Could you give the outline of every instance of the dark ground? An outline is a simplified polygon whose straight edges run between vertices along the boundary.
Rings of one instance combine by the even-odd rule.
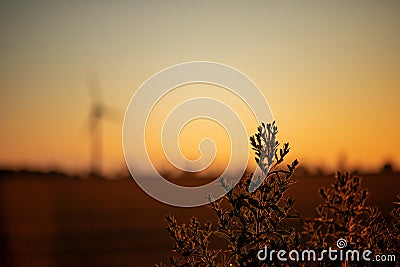
[[[164,217],[168,214],[174,214],[180,222],[185,222],[193,215],[200,217],[202,221],[213,217],[207,208],[174,208],[157,202],[140,190],[133,180],[129,179],[115,181],[93,180],[83,180],[56,174],[3,172],[0,176],[0,266],[150,266],[161,261],[167,261],[172,245],[165,227]],[[363,175],[363,185],[370,190],[369,204],[378,206],[386,217],[390,213],[396,196],[399,192],[400,174]],[[318,188],[327,185],[333,181],[333,177],[297,175],[298,183],[293,186],[290,193],[296,200],[296,207],[304,217],[312,216],[314,209],[320,202]]]

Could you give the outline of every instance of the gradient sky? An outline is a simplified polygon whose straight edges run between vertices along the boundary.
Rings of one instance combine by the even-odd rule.
[[[106,103],[121,110],[121,118],[115,123],[104,121],[105,167],[110,173],[124,168],[121,141],[123,113],[136,89],[150,76],[168,66],[194,60],[216,61],[237,68],[248,76],[261,88],[269,102],[280,130],[279,140],[291,142],[293,157],[311,165],[335,168],[339,159],[345,157],[348,166],[373,170],[379,168],[386,160],[400,163],[400,149],[398,116],[400,112],[400,1],[253,1],[249,4],[241,1],[145,1],[141,4],[130,1],[0,1],[0,166],[9,167],[55,168],[74,172],[87,171],[89,164],[89,137],[84,127],[91,103],[86,83],[87,74],[98,73]],[[184,153],[195,159],[197,143]],[[182,138],[189,142],[192,135],[186,133]]]

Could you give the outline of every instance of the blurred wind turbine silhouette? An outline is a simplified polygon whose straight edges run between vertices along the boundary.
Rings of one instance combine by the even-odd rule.
[[[103,137],[103,132],[102,128],[101,121],[105,119],[111,120],[115,122],[117,119],[117,110],[108,106],[104,104],[102,92],[99,80],[97,76],[93,76],[87,78],[87,84],[91,101],[91,107],[89,112],[88,125],[89,134],[91,139],[90,148],[90,171],[89,175],[92,177],[102,177],[102,169],[103,151],[102,147]]]

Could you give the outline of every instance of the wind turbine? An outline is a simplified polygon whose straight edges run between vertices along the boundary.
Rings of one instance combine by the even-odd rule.
[[[103,132],[101,122],[104,119],[109,119],[116,120],[116,109],[110,107],[104,104],[102,93],[99,80],[97,76],[87,78],[87,84],[91,101],[91,107],[89,113],[88,128],[91,141],[90,144],[90,177],[101,177],[102,170],[103,150],[102,146],[103,140]]]

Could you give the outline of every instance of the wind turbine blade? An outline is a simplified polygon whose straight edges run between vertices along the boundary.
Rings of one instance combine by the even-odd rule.
[[[114,122],[118,122],[122,120],[123,116],[123,111],[120,109],[113,107],[105,105],[103,105],[102,108],[102,119],[106,119],[106,120]]]
[[[91,117],[89,120],[89,134],[93,134],[93,133],[99,124],[99,119],[97,118]]]
[[[92,135],[94,131],[95,131],[97,127],[100,122],[98,118],[94,118],[94,117],[89,115],[84,121],[81,127],[80,128],[80,132],[81,130],[82,134],[86,134],[85,135],[89,133],[89,135]]]
[[[85,134],[87,134],[87,133],[90,129],[90,116],[88,116],[84,121],[81,126],[80,129],[81,132]]]
[[[101,103],[103,100],[102,92],[98,76],[96,75],[92,75],[87,77],[87,84],[91,100],[93,102]]]

